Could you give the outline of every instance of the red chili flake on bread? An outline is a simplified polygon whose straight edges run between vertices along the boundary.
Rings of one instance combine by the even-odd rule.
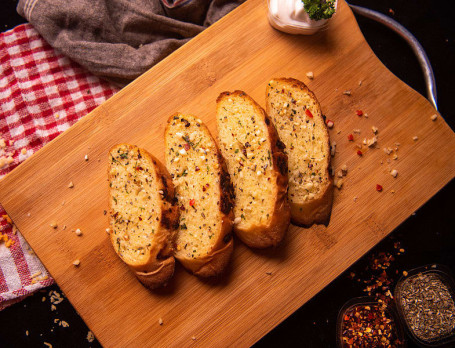
[[[313,115],[309,109],[306,109],[305,112],[308,117],[313,118]]]
[[[183,144],[184,149],[187,151],[190,149],[190,145],[188,143],[184,143],[186,144]]]
[[[193,200],[192,198],[189,202],[190,207],[191,206],[194,206],[195,202],[194,198]]]

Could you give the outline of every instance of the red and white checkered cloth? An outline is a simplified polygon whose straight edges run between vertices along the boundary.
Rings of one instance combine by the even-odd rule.
[[[118,89],[112,85],[99,79],[49,46],[31,25],[25,24],[0,34],[0,179],[38,150],[115,93]],[[0,222],[0,234],[5,234],[15,242],[9,249],[4,243],[0,243],[0,310],[39,289],[52,284],[53,280],[48,274],[45,268],[34,254],[19,232],[13,234],[13,228],[3,217]],[[0,216],[6,213],[0,205]]]

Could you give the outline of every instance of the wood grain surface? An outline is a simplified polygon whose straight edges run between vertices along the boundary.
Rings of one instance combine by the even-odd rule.
[[[0,182],[0,201],[27,240],[90,328],[105,347],[125,347],[248,346],[255,342],[307,301],[389,233],[453,178],[455,171],[455,135],[440,116],[434,123],[430,118],[435,112],[427,100],[400,81],[382,65],[367,45],[346,3],[340,0],[338,12],[327,30],[313,36],[293,36],[274,31],[267,22],[266,5],[262,0],[249,0],[111,98],[18,167]],[[336,123],[329,136],[338,144],[333,164],[336,171],[345,163],[349,170],[342,189],[336,191],[331,222],[328,227],[316,226],[309,229],[291,227],[283,244],[275,250],[255,251],[248,249],[237,239],[232,261],[226,274],[218,280],[200,281],[179,267],[167,288],[152,292],[145,289],[116,255],[105,231],[109,222],[103,212],[107,207],[108,190],[107,181],[108,149],[116,143],[127,142],[146,148],[163,161],[163,133],[167,118],[176,111],[198,115],[215,132],[215,99],[222,91],[242,89],[264,106],[266,84],[272,77],[292,77],[302,80],[316,93],[325,114]],[[378,149],[362,147],[363,157],[358,156],[356,144],[373,136],[371,126],[379,128]],[[383,152],[384,147],[395,148],[400,143],[396,161]],[[347,135],[360,128],[361,134],[354,134],[356,141],[348,142]],[[78,227],[84,232],[79,238],[71,231]],[[368,114],[368,118],[355,115],[358,108]],[[314,71],[314,81],[305,77],[307,71]],[[398,169],[398,177],[394,178],[388,173],[392,169]],[[78,268],[71,264],[76,258],[82,262]],[[383,185],[383,192],[376,192],[376,184]],[[52,220],[58,223],[57,230],[50,227]],[[342,95],[344,90],[351,90],[352,96]],[[75,188],[67,188],[71,180]]]

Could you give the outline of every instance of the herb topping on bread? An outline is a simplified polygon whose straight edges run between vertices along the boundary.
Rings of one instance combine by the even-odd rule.
[[[287,157],[283,151],[284,145],[279,139],[276,131],[263,109],[251,98],[242,91],[223,92],[217,99],[217,122],[221,151],[227,163],[229,173],[233,183],[236,197],[234,206],[235,222],[234,230],[241,240],[251,247],[260,248],[275,246],[283,239],[290,222],[290,211],[286,196],[287,188]]]

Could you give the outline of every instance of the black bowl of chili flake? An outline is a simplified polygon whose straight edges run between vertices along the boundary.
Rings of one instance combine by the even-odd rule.
[[[338,346],[341,348],[357,348],[370,347],[374,348],[379,347],[397,348],[406,346],[403,329],[394,309],[384,304],[381,304],[367,297],[353,299],[349,301],[344,305],[339,314],[337,326]]]
[[[419,345],[427,347],[455,347],[455,284],[449,270],[443,266],[439,265],[432,265],[418,268],[407,273],[407,276],[403,277],[399,280],[395,289],[395,299],[399,314],[405,324],[410,335]]]

